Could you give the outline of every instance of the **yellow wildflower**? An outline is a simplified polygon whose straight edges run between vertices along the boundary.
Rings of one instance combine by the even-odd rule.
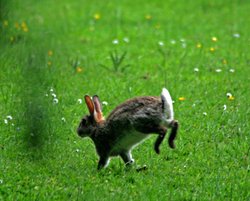
[[[145,16],[146,21],[147,20],[151,20],[152,18],[152,16],[148,14]]]
[[[156,24],[155,27],[155,29],[160,29],[161,27],[161,25],[160,24]]]
[[[79,73],[83,71],[84,70],[80,67],[77,67],[76,69],[77,73]]]
[[[214,52],[215,50],[214,46],[213,48],[212,46],[209,50],[211,51],[209,52]]]
[[[210,39],[214,42],[217,42],[218,41],[217,37],[213,37]]]
[[[223,59],[222,62],[225,66],[227,63],[228,63],[226,59]]]
[[[95,13],[94,15],[94,19],[97,20],[98,20],[102,17],[101,16],[99,13]]]
[[[20,26],[18,22],[15,23],[15,28],[19,30],[20,28]]]
[[[51,50],[48,51],[48,56],[52,56],[53,55],[53,51]]]
[[[12,35],[10,38],[11,43],[12,42],[14,42],[14,37]]]
[[[183,101],[187,99],[184,97],[179,97],[178,99],[179,101]]]
[[[24,22],[22,22],[21,25],[22,29],[24,32],[28,32],[29,30],[26,23]]]
[[[49,60],[47,64],[49,65],[47,66],[49,66],[53,65],[52,64],[51,60],[50,62]]]
[[[199,48],[203,47],[202,46],[202,44],[201,43],[197,43],[196,47]]]

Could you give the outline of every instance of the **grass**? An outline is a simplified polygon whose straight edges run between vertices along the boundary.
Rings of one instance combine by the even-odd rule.
[[[171,0],[167,2],[157,1],[102,1],[47,1],[10,1],[2,0],[0,10],[1,29],[0,80],[0,200],[193,200],[250,200],[250,156],[249,124],[250,120],[249,97],[249,72],[249,15],[250,3],[246,1],[175,1]],[[100,172],[96,171],[97,159],[94,147],[90,140],[80,139],[75,131],[81,117],[87,112],[87,108],[77,100],[88,94],[98,94],[103,101],[107,101],[108,105],[103,107],[105,116],[117,105],[128,98],[143,95],[159,95],[163,86],[167,86],[175,101],[175,115],[181,126],[175,150],[170,150],[165,142],[162,146],[161,156],[156,155],[153,150],[154,136],[135,149],[133,153],[136,163],[133,169],[126,170],[120,158],[114,158],[107,169]],[[149,168],[145,171],[137,172],[136,167],[145,165]],[[232,93],[234,100],[228,100],[227,93]]]

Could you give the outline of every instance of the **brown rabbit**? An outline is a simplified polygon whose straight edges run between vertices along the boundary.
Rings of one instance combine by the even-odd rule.
[[[178,121],[174,120],[173,115],[174,115],[172,101],[171,97],[167,89],[163,88],[162,92],[160,97],[150,96],[138,97],[128,100],[116,107],[106,119],[103,117],[101,103],[97,95],[91,97],[85,94],[85,101],[90,114],[83,117],[77,130],[78,135],[82,137],[90,137],[93,141],[95,145],[97,153],[100,157],[98,165],[98,169],[108,166],[109,158],[113,156],[120,156],[126,165],[132,164],[134,161],[131,154],[132,149],[145,139],[149,137],[151,133],[159,134],[154,146],[156,153],[160,153],[159,147],[165,136],[168,128],[172,128],[168,141],[171,148],[175,148],[174,141],[177,135],[178,125]]]

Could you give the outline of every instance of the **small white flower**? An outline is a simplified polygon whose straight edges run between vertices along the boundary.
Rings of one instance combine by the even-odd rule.
[[[50,90],[50,92],[53,92],[54,91],[52,87]]]
[[[56,98],[54,98],[53,101],[54,104],[58,104],[59,100]]]
[[[8,124],[8,120],[6,119],[4,119],[4,123],[7,124]]]
[[[223,108],[224,112],[227,108],[227,107],[224,103]]]
[[[158,44],[160,46],[164,46],[164,42],[163,41],[159,41]]]
[[[66,119],[63,117],[60,119],[64,122],[66,122]]]
[[[186,43],[182,43],[182,48],[186,48],[187,46],[187,44]]]
[[[3,184],[3,180],[1,178],[0,180],[0,184]]]
[[[185,43],[186,41],[183,37],[182,39],[181,37],[180,42]]]
[[[76,149],[76,152],[79,153],[81,151],[78,149]]]
[[[45,96],[48,97],[49,96],[46,92]]]
[[[130,41],[129,38],[125,37],[124,39],[123,37],[123,41],[127,43],[131,42]]]
[[[116,45],[119,44],[119,40],[117,39],[115,39],[111,42]]]
[[[196,105],[195,102],[192,106],[193,107],[197,106]]]
[[[106,106],[108,105],[108,102],[104,101],[101,103]]]
[[[233,37],[238,38],[240,37],[240,34],[239,33],[235,33],[234,32]]]
[[[176,44],[176,41],[175,40],[171,40],[170,43],[172,44]]]
[[[12,120],[13,119],[11,115],[9,115],[5,117],[9,120]]]
[[[219,73],[223,71],[221,69],[217,69],[216,68],[215,72]]]
[[[207,113],[205,112],[202,113],[204,114],[202,115],[207,116]]]
[[[194,68],[195,73],[196,72],[199,72],[199,69],[198,68]]]
[[[227,98],[232,97],[232,94],[228,92],[227,94],[226,92],[226,96],[229,97]]]
[[[14,127],[15,126],[14,123],[10,124]]]
[[[57,97],[55,93],[52,93],[51,96],[53,96],[55,99]]]
[[[82,99],[78,99],[77,102],[80,104],[82,104]]]
[[[235,69],[230,69],[229,72],[234,73],[235,71]]]

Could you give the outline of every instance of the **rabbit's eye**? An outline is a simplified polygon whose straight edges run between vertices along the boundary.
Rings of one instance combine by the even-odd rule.
[[[82,119],[81,124],[81,126],[86,126],[87,122],[87,120],[86,119]]]

